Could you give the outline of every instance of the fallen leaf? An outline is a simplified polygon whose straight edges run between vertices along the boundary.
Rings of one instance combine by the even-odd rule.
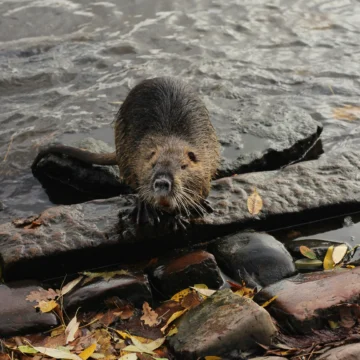
[[[36,220],[34,221],[30,224],[24,227],[24,229],[33,229],[38,227],[42,225],[42,222],[40,220]]]
[[[61,359],[78,360],[82,360],[78,355],[62,350],[55,349],[51,348],[39,347],[34,347],[34,349],[43,354],[56,359]]]
[[[18,350],[22,352],[22,353],[29,354],[34,354],[39,352],[31,346],[25,345],[22,346],[18,346]]]
[[[155,354],[153,350],[157,349],[158,348],[164,343],[165,339],[166,338],[160,338],[149,343],[145,344],[139,341],[134,337],[131,337],[131,341],[132,341],[134,345],[130,345],[126,347],[123,349],[124,351],[135,352],[145,353],[153,355]]]
[[[346,265],[346,268],[354,269],[356,267],[353,265]]]
[[[30,292],[30,293],[26,298],[26,300],[31,302],[35,301],[39,303],[41,301],[53,300],[57,298],[59,295],[55,290],[51,289],[51,288],[47,290],[38,288],[40,289],[39,290],[35,290]]]
[[[261,305],[264,309],[266,307],[275,300],[278,296],[279,295],[277,295],[273,297]]]
[[[332,259],[335,265],[341,262],[346,254],[348,250],[348,248],[346,244],[342,244],[335,247],[332,254]]]
[[[330,320],[328,320],[329,325],[332,330],[339,328],[339,324],[337,322]]]
[[[301,254],[307,258],[314,260],[317,259],[316,255],[313,250],[307,247],[302,245],[299,250],[300,250]]]
[[[184,297],[181,302],[181,306],[187,309],[190,309],[197,306],[198,305],[202,302],[203,298],[200,294],[194,291]]]
[[[85,284],[92,280],[96,278],[102,278],[106,281],[108,281],[118,275],[132,275],[126,270],[116,270],[118,271],[106,272],[83,272],[82,274],[86,276],[87,278],[86,280],[85,278],[84,284]]]
[[[137,360],[138,358],[136,354],[134,353],[130,353],[132,354],[126,354],[120,357],[118,360]]]
[[[36,221],[39,217],[39,215],[35,215],[24,219],[16,219],[12,220],[12,224],[13,223],[15,227],[25,227],[25,226],[30,224],[34,221]]]
[[[57,307],[58,305],[58,304],[55,300],[45,301],[43,300],[39,302],[38,305],[34,306],[35,308],[39,308],[42,313],[46,313],[51,311]]]
[[[182,290],[174,295],[172,296],[170,300],[176,301],[177,302],[181,302],[183,298],[187,295],[193,291],[189,288],[186,289]]]
[[[132,317],[134,313],[134,307],[131,305],[129,304],[127,304],[123,306],[120,308],[115,309],[118,311],[114,312],[114,315],[119,316],[122,320],[126,320]]]
[[[334,250],[334,246],[330,246],[327,251],[327,252],[323,261],[323,266],[324,270],[330,270],[334,268],[335,264],[332,258],[333,250]]]
[[[152,341],[152,340],[138,336],[135,336],[128,333],[124,331],[118,330],[114,330],[124,339],[131,339],[135,338],[142,343],[148,343]]]
[[[208,360],[222,360],[222,358],[217,356],[205,356],[205,358],[203,359]]]
[[[193,287],[190,287],[190,288],[195,290],[200,294],[206,297],[213,295],[216,291],[217,290],[205,289]]]
[[[82,276],[73,280],[64,286],[62,288],[60,291],[60,295],[63,296],[72,290],[84,277]]]
[[[86,360],[95,352],[97,345],[98,344],[94,343],[82,351],[79,355],[79,356],[82,360]]]
[[[151,327],[156,326],[158,323],[158,314],[153,310],[151,308],[147,302],[144,302],[143,307],[143,316],[140,318],[145,324],[150,326]]]
[[[253,193],[249,196],[247,200],[247,204],[248,210],[251,215],[256,215],[262,210],[263,204],[262,198],[261,198],[256,189],[255,187]]]
[[[360,106],[355,106],[346,104],[342,107],[336,108],[333,109],[333,115],[335,119],[341,119],[345,120],[352,121],[356,120],[360,118]]]
[[[166,335],[168,337],[170,337],[176,334],[177,332],[178,334],[178,328],[174,325]]]
[[[98,353],[93,353],[90,357],[96,360],[102,359],[106,357],[104,354]]]
[[[75,340],[75,335],[79,328],[79,323],[77,320],[76,314],[73,319],[70,321],[65,330],[66,340],[66,344]]]
[[[64,333],[66,328],[65,325],[62,325],[57,328],[56,328],[51,331],[51,335],[49,336],[54,337],[55,337],[60,335]]]
[[[161,332],[164,333],[164,332],[169,325],[171,323],[178,318],[184,314],[187,310],[188,309],[183,309],[185,310],[181,310],[174,313],[172,315],[168,320],[166,324],[161,328]]]
[[[104,314],[104,315],[100,317],[99,322],[103,325],[107,327],[108,326],[114,322],[116,321],[116,319],[120,316],[116,315],[116,311],[113,309],[109,310]]]

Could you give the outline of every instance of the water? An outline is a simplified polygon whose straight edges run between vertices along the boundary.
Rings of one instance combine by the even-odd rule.
[[[51,205],[43,189],[31,173],[29,167],[40,145],[54,139],[70,143],[91,135],[113,144],[111,125],[119,105],[113,103],[122,101],[131,87],[144,78],[166,75],[179,76],[193,85],[204,98],[217,128],[226,127],[226,121],[239,100],[254,95],[263,101],[269,101],[275,97],[280,101],[303,108],[324,125],[323,140],[326,152],[360,147],[360,139],[359,77],[360,67],[360,3],[354,0],[229,0],[225,1],[195,0],[191,1],[159,0],[114,0],[100,1],[78,0],[0,0],[0,200],[5,208],[0,214],[0,222],[8,221],[12,216],[23,216],[38,212]],[[356,106],[338,110],[346,105]],[[252,146],[262,147],[249,141]]]

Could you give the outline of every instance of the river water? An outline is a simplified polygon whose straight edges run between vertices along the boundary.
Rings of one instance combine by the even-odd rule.
[[[0,224],[15,216],[23,216],[38,212],[51,205],[45,192],[29,170],[39,146],[53,140],[69,143],[91,136],[113,144],[111,123],[121,102],[131,87],[144,78],[167,75],[178,76],[189,82],[199,91],[217,122],[226,126],[226,118],[236,102],[248,96],[256,96],[262,101],[271,101],[275,97],[283,102],[303,108],[324,125],[323,140],[325,152],[354,148],[360,146],[360,2],[353,0],[182,0],[114,0],[102,1],[80,0],[0,0],[0,209]]]

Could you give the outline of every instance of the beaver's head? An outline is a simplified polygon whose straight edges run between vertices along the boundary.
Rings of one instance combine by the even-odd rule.
[[[152,147],[146,146],[149,152],[140,162],[144,165],[138,168],[138,179],[139,185],[138,189],[139,197],[143,200],[157,208],[170,212],[181,212],[189,215],[190,210],[201,214],[204,212],[199,202],[208,195],[211,175],[206,168],[202,153],[198,153],[196,147],[192,146],[187,142],[177,138],[169,138],[163,143],[159,141],[152,142]]]

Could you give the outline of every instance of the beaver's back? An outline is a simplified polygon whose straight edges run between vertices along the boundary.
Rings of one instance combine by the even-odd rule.
[[[145,80],[132,89],[118,112],[115,127],[115,138],[120,169],[126,167],[124,170],[128,171],[133,156],[136,156],[140,142],[146,136],[152,135],[157,137],[162,136],[166,137],[175,136],[187,141],[202,152],[207,154],[210,162],[208,166],[212,176],[215,172],[218,165],[218,143],[215,131],[210,121],[207,109],[202,101],[191,87],[179,80],[165,77]]]

